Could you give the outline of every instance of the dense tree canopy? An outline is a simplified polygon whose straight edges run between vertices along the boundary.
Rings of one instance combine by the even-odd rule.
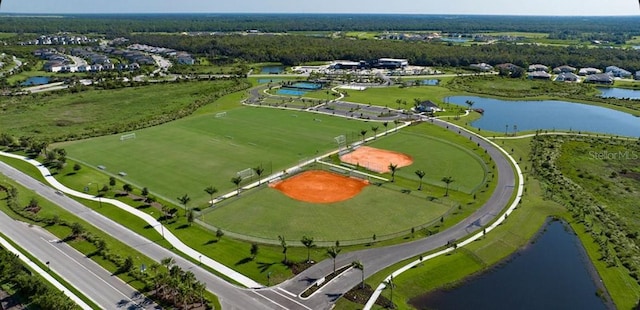
[[[359,40],[355,45],[352,39],[337,39],[302,36],[245,36],[239,35],[209,36],[134,35],[132,41],[147,44],[174,48],[200,54],[205,54],[212,58],[221,57],[239,58],[251,62],[281,62],[287,66],[312,61],[323,61],[339,59],[364,60],[385,57],[407,58],[411,64],[431,66],[467,66],[473,63],[485,62],[493,65],[509,62],[525,68],[530,64],[540,63],[553,67],[567,64],[576,67],[592,67],[603,68],[610,65],[615,65],[631,71],[640,70],[640,53],[634,50],[603,48],[545,46],[504,43],[485,45],[463,46],[438,43],[393,41],[387,40]]]
[[[120,35],[136,32],[244,31],[250,29],[255,29],[266,32],[309,31],[395,31],[399,30],[461,32],[494,31],[515,31],[551,33],[559,30],[568,31],[640,34],[640,17],[629,16],[623,17],[560,17],[526,16],[424,15],[319,14],[160,14],[130,15],[66,15],[62,17],[23,17],[8,15],[0,18],[0,32],[41,33],[69,32],[96,33]]]

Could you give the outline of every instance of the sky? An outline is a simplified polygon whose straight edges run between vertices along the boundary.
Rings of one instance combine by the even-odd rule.
[[[563,16],[640,15],[640,7],[637,0],[440,0],[290,0],[123,0],[3,0],[0,13],[52,14],[77,13],[401,13],[424,14],[469,14],[492,15],[558,15]]]

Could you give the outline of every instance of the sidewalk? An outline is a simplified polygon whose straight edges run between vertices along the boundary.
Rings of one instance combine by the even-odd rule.
[[[51,174],[49,170],[36,160],[30,159],[22,156],[4,152],[0,152],[0,155],[25,161],[37,168],[51,186],[61,191],[70,196],[110,204],[142,219],[160,234],[177,250],[197,261],[201,260],[203,264],[228,277],[248,288],[262,288],[264,286],[241,274],[189,247],[176,237],[169,229],[165,229],[154,217],[122,202],[117,200],[105,198],[100,198],[70,189],[58,182]]]

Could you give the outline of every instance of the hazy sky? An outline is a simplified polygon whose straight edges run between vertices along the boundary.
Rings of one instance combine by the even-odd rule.
[[[427,14],[485,14],[508,15],[640,15],[639,3],[635,0],[440,0],[291,0],[127,0],[4,0],[0,12],[19,13],[195,13],[243,12],[258,13],[404,13]]]

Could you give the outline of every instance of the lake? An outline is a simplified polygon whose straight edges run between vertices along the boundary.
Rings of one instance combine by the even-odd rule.
[[[267,67],[262,67],[261,72],[261,74],[279,74],[283,72],[285,68],[282,66],[265,66]]]
[[[552,221],[534,243],[521,250],[508,262],[468,281],[460,286],[449,290],[441,290],[412,299],[408,302],[418,309],[517,309],[521,310],[556,309],[579,309],[586,310],[607,309],[605,302],[596,295],[597,287],[591,265],[578,239],[568,226],[558,221]]]
[[[48,77],[40,76],[37,76],[33,77],[29,77],[26,81],[21,83],[20,85],[23,86],[35,86],[48,84],[50,82],[50,78]]]
[[[545,130],[580,131],[636,137],[640,137],[640,118],[633,115],[615,110],[597,106],[561,101],[550,100],[536,101],[513,101],[473,96],[454,96],[446,98],[447,102],[467,107],[465,103],[468,99],[474,102],[473,109],[480,108],[484,110],[484,115],[479,119],[471,123],[472,126],[485,130],[513,133],[515,124],[518,132],[523,131]]]
[[[601,97],[606,98],[631,99],[640,99],[640,90],[627,89],[619,88],[598,88],[598,90],[602,92]]]

